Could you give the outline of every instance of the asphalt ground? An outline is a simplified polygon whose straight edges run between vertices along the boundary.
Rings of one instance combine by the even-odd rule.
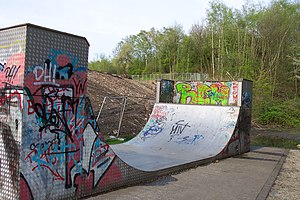
[[[229,200],[256,199],[261,200],[266,198],[283,164],[288,153],[288,150],[266,147],[252,147],[250,152],[237,156],[222,160],[206,165],[184,171],[180,173],[161,177],[153,182],[127,188],[121,189],[89,198],[89,200],[143,200],[155,200],[159,199],[174,200]]]

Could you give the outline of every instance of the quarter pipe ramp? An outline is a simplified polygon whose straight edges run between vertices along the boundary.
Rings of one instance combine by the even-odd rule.
[[[160,170],[213,157],[219,154],[227,145],[233,134],[237,123],[240,108],[227,106],[208,106],[188,105],[176,104],[156,103],[147,123],[141,132],[133,139],[123,144],[113,145],[111,147],[118,157],[131,166],[143,171],[153,171]]]

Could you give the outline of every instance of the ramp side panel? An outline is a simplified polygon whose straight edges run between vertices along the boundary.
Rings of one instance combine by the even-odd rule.
[[[229,142],[223,150],[217,157],[218,159],[220,158],[224,158],[235,155],[244,153],[250,151],[250,136],[251,124],[252,102],[252,81],[244,79],[239,83],[239,94],[243,94],[239,96],[240,100],[240,112],[237,125],[233,135],[232,136]]]
[[[154,107],[153,111],[147,123],[141,132],[134,138],[126,143],[112,146],[111,147],[117,155],[129,165],[144,171],[155,171],[204,159],[216,156],[223,150],[231,138],[236,126],[239,113],[239,107],[201,106],[191,105],[169,104],[157,103]]]

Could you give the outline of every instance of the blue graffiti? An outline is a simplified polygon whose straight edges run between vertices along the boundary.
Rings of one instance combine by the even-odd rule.
[[[144,127],[143,133],[141,138],[144,140],[147,138],[153,137],[157,135],[161,132],[162,132],[163,128],[164,128],[165,124],[162,120],[158,119],[157,120],[151,119],[150,120],[149,126],[148,124],[145,128]]]
[[[247,92],[244,92],[242,96],[242,105],[249,108],[251,107],[252,99],[251,94]]]
[[[162,128],[158,126],[154,125],[150,126],[144,133],[144,137],[146,137],[150,135],[155,135],[159,134],[162,130]]]
[[[34,162],[36,163],[36,167],[34,168],[41,169],[41,167],[53,168],[54,166],[59,167],[60,165],[64,165],[66,161],[66,156],[64,155],[68,154],[68,158],[67,162],[71,162],[72,161],[76,164],[76,168],[80,168],[80,166],[75,158],[75,154],[78,150],[79,151],[73,143],[68,144],[65,142],[52,143],[54,140],[52,142],[42,143],[34,145],[32,144],[31,146],[32,150],[30,154],[26,157],[30,159],[30,162]]]
[[[198,143],[199,141],[204,139],[204,137],[201,133],[201,135],[188,136],[177,138],[177,141],[175,141],[176,143],[181,144],[192,144],[194,145]]]
[[[6,63],[3,63],[5,64],[0,63],[0,71],[3,71],[5,67]]]
[[[229,121],[226,126],[227,129],[230,129],[235,127],[236,123],[233,121]]]
[[[48,73],[47,75],[54,79],[70,79],[71,76],[76,72],[85,72],[84,67],[78,67],[79,61],[79,59],[71,54],[65,51],[59,50],[55,50],[53,49],[48,55],[47,59],[45,59],[43,63],[40,63],[40,66],[29,66],[25,72],[25,76],[26,76],[34,72],[37,73],[37,69],[38,70],[39,75],[36,75],[40,78],[39,76],[40,74],[44,74]]]
[[[174,81],[168,80],[161,80],[160,83],[160,93],[159,98],[160,98],[159,102],[170,103],[174,102],[173,101],[174,92],[173,89],[174,85]]]

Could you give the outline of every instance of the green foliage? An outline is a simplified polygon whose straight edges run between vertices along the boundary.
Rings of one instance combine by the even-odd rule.
[[[128,74],[129,69],[133,61],[133,53],[132,51],[133,49],[132,45],[128,42],[120,42],[118,45],[118,46],[115,51],[115,56],[113,60],[113,64],[116,66],[118,66],[118,71],[117,69],[118,74]]]
[[[132,139],[134,136],[132,135],[127,135],[122,139],[124,140],[121,140],[117,138],[106,138],[105,142],[110,145],[123,143],[128,141]]]
[[[112,62],[109,58],[102,54],[97,61],[93,61],[89,63],[88,68],[88,69],[97,71],[101,72],[116,73],[117,73],[117,67],[114,66]]]
[[[258,107],[259,109],[255,112],[257,120],[258,123],[269,126],[282,127],[300,127],[300,101],[299,99],[297,100],[278,101],[274,102],[265,102],[259,105]]]

